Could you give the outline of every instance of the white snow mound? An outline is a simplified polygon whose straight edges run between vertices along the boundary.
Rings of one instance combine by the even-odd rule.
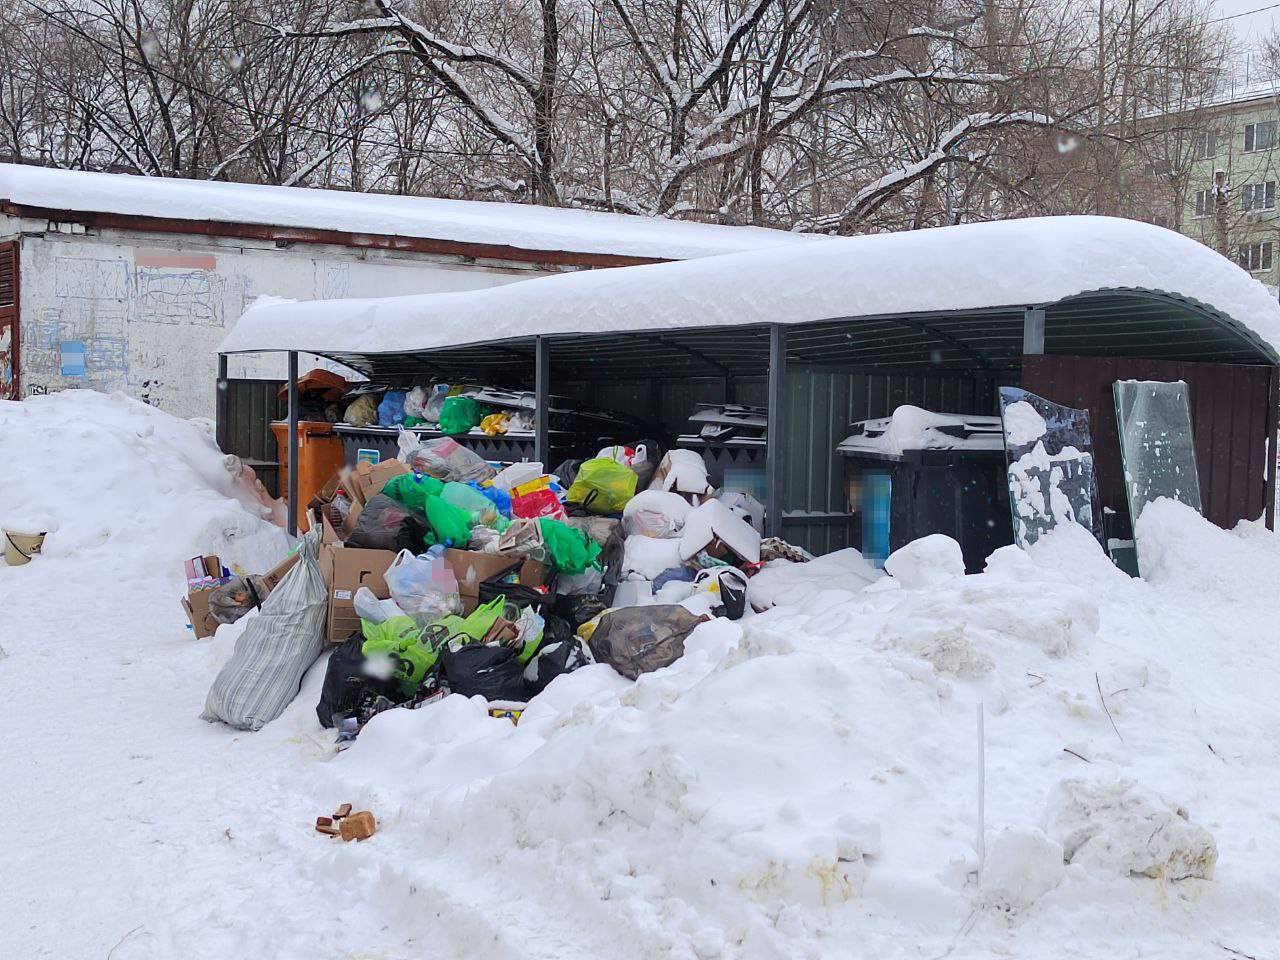
[[[1219,852],[1209,831],[1191,822],[1187,811],[1148,792],[1130,780],[1107,781],[1073,778],[1062,781],[1049,800],[1046,818],[1049,834],[1061,844],[1065,859],[1099,873],[1123,876],[1140,875],[1163,880],[1212,879]]]
[[[957,541],[943,534],[934,534],[913,541],[893,552],[885,561],[884,570],[907,589],[923,589],[940,585],[963,575],[965,571],[962,550]]]
[[[0,403],[0,462],[8,466],[0,507],[0,526],[24,529],[36,523],[49,531],[42,550],[45,558],[97,553],[125,576],[135,576],[141,568],[180,576],[182,560],[200,554],[215,554],[254,573],[267,569],[285,555],[288,539],[282,530],[263,519],[263,507],[232,481],[207,421],[184,421],[117,393],[109,396],[86,389]]]
[[[1037,828],[1005,828],[989,847],[980,880],[980,889],[984,905],[1013,915],[1025,910],[1041,897],[1061,884],[1066,876],[1062,846]]]

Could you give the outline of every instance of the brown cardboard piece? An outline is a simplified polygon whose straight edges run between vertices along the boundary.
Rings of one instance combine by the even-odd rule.
[[[261,576],[268,592],[275,589],[284,577],[295,565],[300,555],[300,551],[296,551]]]
[[[444,557],[449,562],[459,585],[464,615],[472,612],[478,604],[479,585],[485,580],[503,573],[523,559],[517,556],[453,549],[446,549]],[[519,568],[518,582],[522,585],[534,587],[545,585],[550,577],[550,567],[540,561],[524,558]]]
[[[191,625],[195,638],[202,639],[213,636],[219,624],[211,617],[209,599],[213,586],[193,590],[189,588],[186,596],[181,599],[181,603]],[[222,565],[219,557],[214,554],[200,557],[196,569],[197,576],[200,572],[209,577],[220,577],[222,573]]]
[[[395,476],[409,472],[408,467],[398,459],[391,459],[375,464],[360,462],[352,473],[348,487],[354,502],[364,505],[383,488],[387,482]]]
[[[391,597],[384,575],[397,555],[391,551],[355,548],[322,543],[319,556],[320,569],[327,588],[329,606],[326,633],[329,643],[339,643],[360,629],[360,621],[354,610],[354,594],[362,586],[367,586],[380,600]]]
[[[204,639],[212,636],[219,625],[211,616],[209,601],[211,590],[207,589],[191,592],[180,600],[196,639]]]

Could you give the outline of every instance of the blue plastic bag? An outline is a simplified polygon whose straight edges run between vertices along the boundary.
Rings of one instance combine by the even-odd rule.
[[[467,484],[476,489],[493,503],[504,517],[510,519],[512,515],[510,492],[491,486],[483,486],[473,481]]]
[[[378,406],[378,425],[384,427],[392,427],[402,424],[405,418],[405,401],[407,397],[407,391],[387,391]]]

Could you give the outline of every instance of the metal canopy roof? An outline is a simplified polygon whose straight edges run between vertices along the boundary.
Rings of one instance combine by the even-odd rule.
[[[918,314],[840,318],[787,326],[788,362],[807,365],[923,373],[933,370],[1014,369],[1022,362],[1024,306]],[[1280,363],[1275,351],[1251,331],[1202,303],[1153,290],[1099,290],[1036,306],[1046,310],[1045,353],[1259,364]],[[579,380],[754,376],[768,371],[768,326],[752,326],[548,335],[552,377]],[[516,383],[532,383],[536,339],[529,337],[415,353],[322,353],[385,385],[407,385],[425,380],[471,378]]]

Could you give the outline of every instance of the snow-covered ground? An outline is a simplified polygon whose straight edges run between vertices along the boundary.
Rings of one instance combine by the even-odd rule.
[[[601,665],[556,680],[514,727],[462,698],[379,716],[341,756],[314,718],[322,660],[285,716],[252,735],[198,720],[205,694],[242,625],[222,628],[212,641],[192,640],[179,607],[182,559],[204,551],[257,570],[283,554],[284,538],[239,500],[204,426],[180,422],[130,400],[81,392],[0,404],[0,525],[49,525],[45,554],[26,567],[0,567],[0,760],[9,825],[0,856],[0,958],[505,958],[1130,957],[1272,957],[1280,948],[1280,816],[1277,812],[1280,540],[1254,524],[1222,532],[1174,503],[1158,502],[1144,514],[1138,536],[1151,577],[1132,581],[1112,568],[1082,530],[1054,534],[1029,554],[1002,549],[981,576],[950,576],[946,550],[930,544],[864,589],[852,563],[823,563],[836,586],[777,577],[794,601],[744,621],[700,626],[681,662],[631,684]],[[312,820],[346,800],[376,812],[381,829],[371,841],[348,845],[313,833]],[[978,703],[985,718],[987,863],[980,875],[977,847]]]

